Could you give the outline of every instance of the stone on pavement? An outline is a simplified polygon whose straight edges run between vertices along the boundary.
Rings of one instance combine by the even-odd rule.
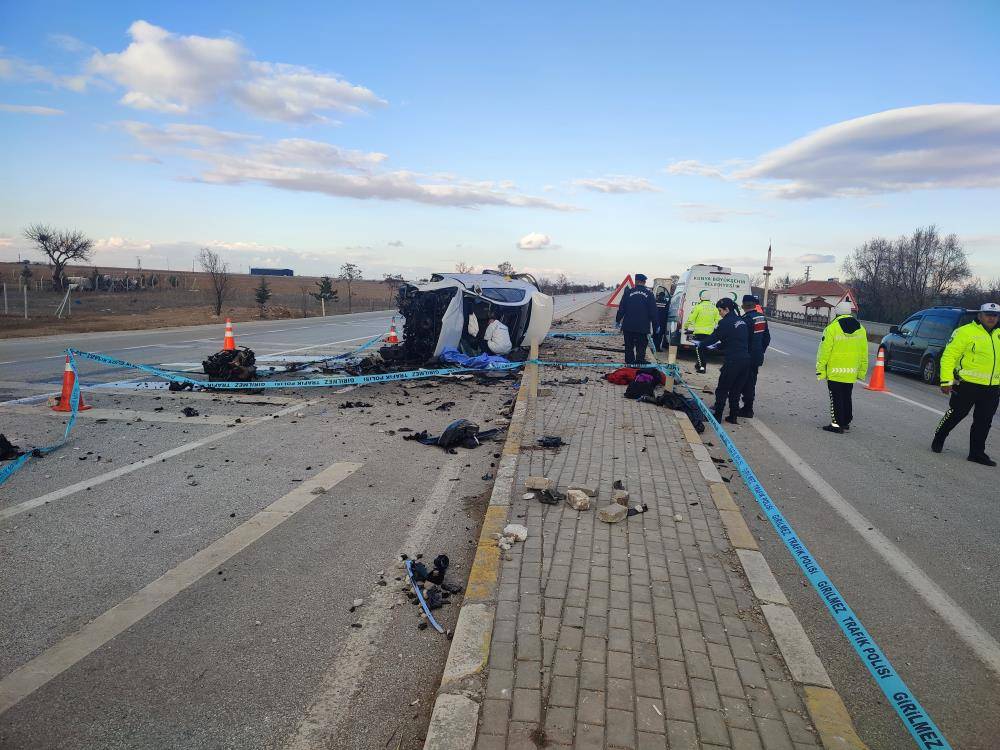
[[[628,509],[625,505],[615,503],[610,505],[603,507],[598,510],[598,520],[608,523],[616,523],[627,517]]]
[[[575,489],[569,489],[566,493],[566,503],[575,510],[582,511],[589,510],[591,506],[590,497],[584,491]]]
[[[542,491],[552,489],[553,485],[551,479],[541,476],[530,476],[526,479],[524,487],[528,490],[535,490]]]

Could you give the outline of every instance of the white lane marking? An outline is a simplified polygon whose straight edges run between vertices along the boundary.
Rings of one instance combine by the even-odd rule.
[[[284,750],[313,750],[320,747],[332,747],[339,727],[351,706],[351,699],[360,686],[373,656],[379,653],[384,641],[382,633],[389,625],[395,612],[393,604],[398,594],[392,586],[374,586],[358,620],[362,625],[361,629],[352,629],[340,648],[339,657],[325,673],[321,685],[293,734],[285,743]],[[398,563],[401,554],[426,548],[448,502],[461,468],[461,455],[453,455],[445,464],[428,498],[401,547],[393,558]]]
[[[223,439],[249,427],[272,420],[274,415],[282,415],[294,412],[318,402],[322,399],[313,399],[307,401],[303,401],[269,415],[255,418],[240,425],[173,448],[143,460],[120,467],[114,470],[76,483],[23,502],[4,508],[0,508],[0,523],[16,515],[69,496],[81,491],[104,484],[112,480],[151,465]]]
[[[890,396],[899,400],[926,410],[940,416],[943,416],[945,412],[943,411],[902,396],[890,391],[881,392],[882,394]],[[867,388],[868,383],[860,383]]]
[[[771,345],[769,345],[767,349],[768,352],[773,351],[787,356],[791,356],[789,353]]]
[[[215,426],[232,424],[238,415],[202,415],[195,417],[188,417],[181,413],[156,412],[125,409],[92,408],[78,413],[78,419],[96,419],[132,422],[138,420],[145,422],[180,423],[190,426],[209,425]],[[55,412],[44,406],[39,407],[23,403],[19,405],[5,404],[0,413],[12,413],[40,417],[47,417],[63,419],[63,412]]]
[[[350,476],[363,465],[358,463],[340,462],[332,465],[265,508],[227,534],[167,572],[128,598],[99,616],[75,633],[63,639],[0,681],[0,715],[35,691],[141,620],[146,616],[313,502],[318,496],[311,491],[318,487],[328,489]]]
[[[985,665],[1000,675],[1000,644],[899,548],[829,484],[803,459],[760,420],[751,420],[751,424],[764,438],[847,524],[853,528],[870,546],[972,650]]]
[[[285,354],[328,346],[332,346],[337,344],[348,343],[367,340],[373,338],[374,334],[371,336],[366,336],[336,341],[317,344],[281,351],[269,353],[268,356],[274,356],[282,354]]]

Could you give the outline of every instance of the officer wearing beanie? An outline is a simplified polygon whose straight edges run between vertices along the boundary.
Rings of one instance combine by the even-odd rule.
[[[713,333],[704,340],[695,341],[695,347],[706,348],[721,346],[724,358],[715,395],[714,413],[716,420],[721,421],[726,403],[729,403],[729,414],[725,420],[732,424],[738,424],[739,401],[750,364],[749,329],[746,321],[737,313],[734,299],[724,298],[715,303],[721,318]]]
[[[655,299],[651,290],[645,286],[647,276],[638,272],[635,276],[635,286],[631,289],[626,289],[621,300],[616,317],[616,324],[620,325],[624,337],[625,363],[632,365],[646,365],[647,339],[655,329],[657,317],[657,308]]]
[[[986,442],[993,417],[1000,402],[1000,303],[984,303],[975,321],[955,329],[941,357],[940,364],[941,391],[950,395],[948,410],[936,429],[931,448],[936,452],[941,452],[946,438],[953,428],[974,408],[970,436],[969,461],[992,467],[998,464],[985,453]]]

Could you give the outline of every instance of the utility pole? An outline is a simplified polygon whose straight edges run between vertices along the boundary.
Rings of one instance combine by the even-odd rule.
[[[811,265],[807,265],[806,267],[805,265],[805,281],[809,281],[810,279]]]
[[[762,305],[765,309],[768,307],[768,296],[770,284],[770,277],[773,270],[772,261],[772,248],[770,240],[769,244],[766,263],[763,269],[764,273],[764,289]]]

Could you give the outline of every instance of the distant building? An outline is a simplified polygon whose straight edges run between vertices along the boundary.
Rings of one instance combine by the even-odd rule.
[[[294,274],[292,269],[255,268],[251,267],[250,270],[250,275],[273,276],[293,276]]]
[[[856,313],[859,309],[855,292],[849,287],[834,279],[824,281],[814,280],[798,284],[791,287],[773,292],[777,312],[805,314],[809,305],[809,315],[816,315],[819,307],[830,311],[831,316]],[[827,303],[820,306],[820,302]]]

